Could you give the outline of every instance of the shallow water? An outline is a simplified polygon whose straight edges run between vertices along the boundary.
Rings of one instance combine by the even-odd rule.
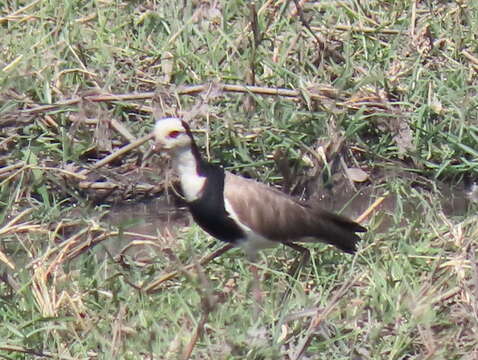
[[[124,233],[120,236],[104,241],[103,244],[107,251],[113,256],[117,255],[120,252],[132,241],[142,240],[151,241],[150,236],[154,237],[158,239],[174,238],[178,230],[187,227],[191,225],[191,218],[186,209],[182,207],[178,208],[176,204],[165,196],[149,199],[140,202],[123,204],[114,206],[109,210],[108,215],[102,220],[114,227],[118,227],[121,231],[136,234],[132,235]],[[138,252],[142,245],[136,247],[124,253]]]

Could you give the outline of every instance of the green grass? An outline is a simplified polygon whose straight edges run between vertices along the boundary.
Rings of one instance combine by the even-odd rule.
[[[135,359],[294,359],[302,347],[302,359],[473,359],[477,353],[476,273],[477,205],[463,199],[463,178],[478,179],[478,59],[478,3],[472,1],[418,2],[415,9],[411,1],[305,1],[300,21],[293,2],[256,2],[257,28],[254,41],[250,3],[242,0],[209,2],[111,1],[53,1],[45,2],[8,1],[0,6],[0,199],[0,357],[7,359],[55,358],[64,359],[108,358]],[[365,211],[376,199],[385,196],[384,203],[364,221],[369,230],[356,257],[347,256],[320,244],[311,246],[312,260],[295,280],[287,273],[297,254],[281,247],[264,252],[258,266],[262,269],[264,302],[256,305],[251,292],[252,276],[241,250],[231,251],[207,266],[185,271],[183,267],[219,246],[195,226],[159,235],[161,228],[135,235],[132,249],[119,257],[118,252],[132,240],[124,233],[131,224],[151,223],[153,214],[129,209],[119,223],[110,221],[121,204],[140,203],[150,196],[139,186],[157,185],[153,197],[161,190],[167,174],[165,162],[157,158],[140,161],[147,144],[80,178],[82,171],[129,142],[109,120],[115,119],[136,139],[149,133],[154,122],[149,106],[159,108],[165,114],[192,116],[192,128],[207,130],[196,134],[205,154],[238,173],[280,186],[285,175],[273,157],[279,153],[290,172],[294,194],[323,195],[329,205],[354,217]],[[252,69],[256,86],[297,89],[301,96],[295,99],[221,91],[217,86],[198,96],[173,96],[189,86],[209,83],[250,84]],[[157,90],[156,100],[91,101],[96,95],[140,93]],[[349,189],[340,159],[349,167],[359,167],[369,175],[369,181]],[[164,273],[176,269],[183,271],[180,276],[163,284],[158,292],[147,294],[141,290]],[[84,100],[34,112],[24,111],[39,105],[59,103],[80,97]],[[114,191],[87,189],[83,181],[117,186]],[[463,206],[445,209],[453,194]],[[290,288],[290,296],[282,302],[282,294]],[[324,151],[327,163],[317,154]]]

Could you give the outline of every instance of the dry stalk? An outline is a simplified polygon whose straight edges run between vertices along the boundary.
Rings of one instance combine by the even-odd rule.
[[[132,150],[140,146],[149,140],[153,138],[153,134],[151,133],[129,144],[124,146],[101,160],[95,163],[91,168],[84,170],[80,172],[81,175],[85,175],[92,171],[92,170],[97,169],[111,162],[127,153]]]
[[[209,313],[210,312],[207,312],[202,315],[200,320],[189,342],[183,352],[181,358],[182,360],[186,360],[190,358],[192,354],[194,348],[197,342],[201,337],[204,332],[204,327],[208,319]]]
[[[32,115],[47,112],[61,108],[76,105],[83,101],[100,102],[118,102],[140,100],[152,100],[155,96],[157,92],[146,92],[142,93],[87,95],[80,97],[70,99],[53,104],[35,106],[31,108],[18,111],[19,115]],[[259,86],[226,84],[218,84],[217,86],[224,92],[262,95],[267,96],[278,96],[298,100],[302,99],[302,94],[303,90],[299,90],[284,88],[275,88]],[[317,101],[338,100],[337,92],[329,87],[325,86],[311,90],[307,90],[310,98]],[[177,95],[196,95],[206,91],[212,86],[209,84],[188,86],[176,89]],[[144,109],[149,110],[146,112],[152,112],[150,108],[142,105],[137,105],[139,110]]]
[[[470,61],[471,65],[475,71],[478,71],[478,58],[466,50],[462,50],[462,54],[466,59]]]
[[[42,225],[32,225],[27,223],[17,224],[21,219],[30,214],[33,210],[33,208],[30,208],[23,211],[1,228],[0,229],[0,236],[8,234],[24,232],[49,232],[40,226]],[[15,270],[15,265],[4,253],[0,251],[0,261],[4,262],[8,266],[13,270]]]
[[[122,136],[131,143],[136,142],[137,140],[135,136],[131,134],[131,132],[119,121],[114,118],[113,117],[110,121],[110,126],[115,130]]]
[[[125,246],[123,247],[119,253],[114,257],[117,262],[119,258],[123,257],[126,253],[127,251],[136,246],[143,246],[148,245],[154,247],[160,248],[161,250],[161,246],[156,242],[151,240],[157,240],[157,237],[151,236],[149,235],[135,234],[135,236],[146,237],[152,239],[150,240],[134,240],[130,242]],[[128,233],[123,233],[123,235],[128,235]]]
[[[101,242],[113,236],[117,236],[121,233],[118,231],[112,231],[110,232],[104,232],[103,234],[99,235],[94,238],[90,240],[81,242],[75,247],[65,255],[65,261],[70,261],[89,249],[90,249],[97,245]]]
[[[178,276],[181,272],[180,269],[172,272],[162,275],[155,280],[154,280],[142,289],[147,293],[152,293],[158,290],[159,286],[166,281],[170,280]],[[227,244],[221,248],[203,257],[199,261],[199,265],[203,266],[215,259],[234,247],[232,244]],[[188,271],[196,266],[196,264],[190,264],[184,268],[184,271]]]
[[[378,206],[386,199],[386,196],[382,196],[375,200],[373,204],[368,207],[355,221],[359,223],[361,223],[375,211]]]
[[[0,250],[0,261],[4,263],[13,270],[15,270],[15,266],[13,262],[9,259],[5,253]]]

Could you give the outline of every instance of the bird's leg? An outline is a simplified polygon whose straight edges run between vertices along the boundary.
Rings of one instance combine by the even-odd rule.
[[[254,302],[256,306],[258,306],[263,303],[263,296],[261,287],[261,283],[260,279],[259,270],[255,263],[251,263],[250,266],[250,270],[253,276],[252,289],[251,289],[255,302]],[[258,311],[258,309],[255,310]]]
[[[298,279],[300,273],[301,267],[309,261],[310,257],[310,251],[306,248],[297,244],[288,242],[284,242],[284,246],[285,245],[295,250],[300,252],[301,254],[294,262],[291,268],[287,274],[294,279]],[[282,296],[281,303],[283,303],[289,296],[291,291],[291,287],[289,286]]]
[[[293,276],[295,278],[302,267],[310,258],[310,251],[306,248],[302,246],[296,244],[294,243],[286,242],[283,244],[301,253],[301,256],[294,261],[294,263],[289,272],[289,275]]]

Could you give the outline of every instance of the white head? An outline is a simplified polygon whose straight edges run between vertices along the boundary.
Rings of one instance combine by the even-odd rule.
[[[157,120],[154,128],[155,146],[160,150],[169,150],[176,151],[182,149],[189,148],[192,142],[187,125],[177,118],[165,118]]]

